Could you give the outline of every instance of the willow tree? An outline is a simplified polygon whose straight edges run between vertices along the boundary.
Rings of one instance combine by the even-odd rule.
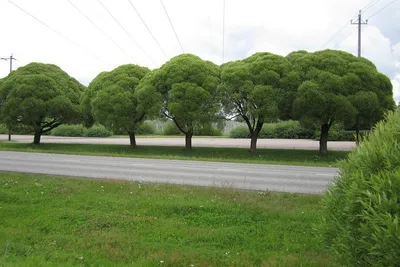
[[[220,81],[220,74],[218,66],[211,62],[203,60],[199,57],[191,54],[183,54],[173,58],[166,63],[143,80],[139,86],[140,90],[143,88],[152,88],[160,95],[161,109],[161,114],[175,123],[177,127],[185,136],[185,148],[192,149],[192,138],[196,129],[205,124],[218,120],[220,111],[219,100],[217,92],[217,87]]]
[[[140,80],[151,71],[147,68],[138,66],[133,64],[128,64],[120,66],[109,72],[102,72],[91,82],[84,94],[83,99],[83,104],[89,115],[93,113],[93,119],[109,128],[113,130],[118,130],[122,129],[129,134],[130,141],[130,145],[136,148],[136,143],[135,132],[140,124],[149,116],[153,113],[153,109],[158,99],[154,91],[149,88],[142,88],[142,90],[137,90]],[[139,95],[143,98],[147,98],[148,101],[139,101]]]
[[[295,88],[299,83],[299,76],[293,70],[289,61],[281,56],[268,53],[257,53],[241,61],[228,62],[222,66],[221,79],[221,83],[219,90],[225,114],[232,118],[235,117],[240,117],[247,125],[251,139],[250,146],[250,151],[255,152],[258,137],[264,123],[276,121],[281,115],[287,112],[287,104],[283,104],[288,98],[283,97],[287,88]],[[280,106],[282,106],[282,112]]]
[[[8,75],[2,82],[0,87],[1,109],[1,117],[10,125],[23,124],[32,128],[34,135],[34,144],[40,144],[41,135],[55,128],[64,123],[69,123],[79,121],[81,112],[79,101],[81,94],[84,90],[84,86],[57,66],[51,64],[31,63],[27,65],[19,68]]]

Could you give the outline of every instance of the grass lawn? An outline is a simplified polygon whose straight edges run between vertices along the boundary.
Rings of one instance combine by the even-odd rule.
[[[318,241],[313,228],[320,214],[320,196],[283,193],[244,191],[228,189],[195,187],[67,178],[0,172],[0,266],[158,266],[334,266],[331,256]]]
[[[167,159],[194,160],[213,161],[238,162],[247,163],[275,164],[290,165],[319,166],[335,166],[337,161],[345,158],[349,152],[343,151],[330,151],[328,156],[320,156],[317,151],[297,150],[258,149],[256,153],[250,153],[247,148],[218,148],[198,147],[194,148],[190,151],[182,147],[156,146],[140,146],[134,149],[126,145],[92,144],[56,144],[46,143],[36,146],[32,144],[18,143],[0,142],[0,150],[6,150],[32,152],[61,153],[68,154],[93,155],[104,156],[133,157]]]

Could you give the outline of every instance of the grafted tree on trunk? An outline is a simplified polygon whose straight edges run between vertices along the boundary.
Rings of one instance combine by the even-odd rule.
[[[89,113],[93,114],[93,119],[110,129],[116,131],[123,130],[128,133],[131,147],[136,148],[135,132],[140,125],[147,118],[154,116],[154,108],[157,104],[159,98],[153,88],[148,87],[144,87],[139,90],[138,86],[140,82],[151,71],[147,68],[131,64],[122,65],[109,72],[101,72],[90,84],[82,97],[84,109],[90,111]],[[86,117],[91,118],[87,114]]]
[[[356,57],[349,53],[341,51],[327,50],[312,53],[308,53],[304,51],[294,52],[287,56],[293,63],[295,69],[299,74],[303,82],[299,87],[296,94],[293,106],[293,112],[294,118],[304,121],[311,121],[320,126],[321,133],[320,138],[320,154],[328,154],[327,143],[331,126],[335,123],[342,123],[349,126],[353,126],[356,130],[357,142],[359,142],[359,131],[361,123],[367,126],[373,125],[378,120],[382,118],[385,111],[390,110],[394,108],[394,104],[390,79],[384,75],[378,72],[374,64],[366,59]]]
[[[218,66],[211,62],[205,61],[198,57],[190,54],[185,54],[174,57],[163,65],[160,69],[153,71],[153,75],[147,79],[143,79],[139,87],[144,87],[149,86],[155,88],[161,97],[161,114],[174,122],[179,130],[185,135],[185,148],[192,149],[192,138],[195,133],[196,129],[205,124],[213,122],[218,120],[220,108],[218,100],[217,89],[220,79],[219,70]]]
[[[48,132],[64,123],[69,123],[78,122],[80,116],[79,99],[85,87],[56,66],[51,64],[31,63],[14,71],[4,79],[0,86],[0,97],[2,102],[1,109],[1,115],[10,127],[19,124],[30,126],[34,134],[33,144],[40,144],[41,135]]]
[[[287,113],[287,105],[280,96],[284,90],[282,87],[283,83],[288,89],[290,85],[298,83],[298,77],[293,74],[291,64],[283,57],[268,53],[257,53],[241,61],[225,63],[222,67],[220,92],[222,104],[224,108],[224,113],[231,117],[240,117],[246,124],[249,130],[250,142],[250,152],[256,151],[258,137],[264,123],[276,121],[280,116]]]

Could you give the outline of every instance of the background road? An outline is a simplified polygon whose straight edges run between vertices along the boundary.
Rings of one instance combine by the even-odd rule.
[[[314,140],[294,139],[259,139],[257,143],[257,148],[284,149],[292,149],[315,150],[319,150],[319,142]],[[69,143],[92,144],[129,144],[129,138],[91,138],[69,137],[42,136],[41,143]],[[233,147],[248,148],[250,144],[250,139],[215,138],[193,138],[193,147]],[[184,146],[184,137],[164,138],[153,138],[137,137],[137,145],[172,146]],[[332,141],[328,143],[328,150],[336,150],[351,151],[355,146],[355,142]],[[18,142],[33,143],[33,136],[13,135],[11,141]],[[0,135],[0,141],[8,140],[8,135]]]
[[[304,193],[322,193],[328,184],[337,175],[338,169],[334,168],[286,166],[276,165],[248,164],[212,162],[168,160],[86,156],[19,152],[0,151],[0,170],[33,173],[94,178],[102,178],[149,182],[191,185],[225,187],[256,190],[265,190]]]

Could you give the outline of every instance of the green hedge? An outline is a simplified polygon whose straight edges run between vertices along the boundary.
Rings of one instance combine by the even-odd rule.
[[[195,131],[195,135],[200,136],[221,136],[223,135],[223,131],[214,126],[210,125],[206,125]]]
[[[311,139],[318,140],[320,136],[320,131],[317,129],[308,130],[303,128],[298,121],[283,121],[276,123],[268,123],[264,125],[259,135],[259,139]],[[345,131],[340,129],[342,129],[340,125],[330,128],[328,141],[355,141],[355,131]],[[250,138],[248,127],[244,125],[232,128],[229,136],[232,138]],[[363,137],[370,131],[360,131],[360,136]]]
[[[85,136],[86,128],[82,125],[73,125],[65,124],[57,127],[52,130],[52,135],[57,136],[80,137],[81,137]]]
[[[400,124],[400,113],[389,113],[386,122],[379,122],[376,126],[374,132],[370,135],[354,150],[349,154],[348,159],[340,163],[340,175],[329,188],[323,199],[324,214],[322,226],[320,230],[326,244],[330,247],[343,266],[397,266],[400,262]]]
[[[178,128],[175,124],[174,122],[170,121],[166,123],[165,124],[162,133],[164,135],[182,135],[182,134]]]
[[[156,129],[155,125],[151,123],[146,121],[147,122],[142,123],[135,132],[135,134],[140,135],[152,135],[156,134]]]
[[[87,129],[85,133],[85,136],[90,137],[108,137],[113,135],[113,133],[107,129],[107,128],[102,125],[95,125],[90,128]]]
[[[309,130],[302,128],[298,121],[284,121],[276,123],[269,123],[265,124],[260,132],[259,137],[261,139],[265,138],[274,139],[315,139],[315,130]],[[229,136],[232,138],[248,138],[250,137],[247,125],[246,127],[244,124],[243,126],[239,126],[232,129]]]
[[[8,130],[6,126],[2,124],[0,124],[0,134],[8,134]]]

